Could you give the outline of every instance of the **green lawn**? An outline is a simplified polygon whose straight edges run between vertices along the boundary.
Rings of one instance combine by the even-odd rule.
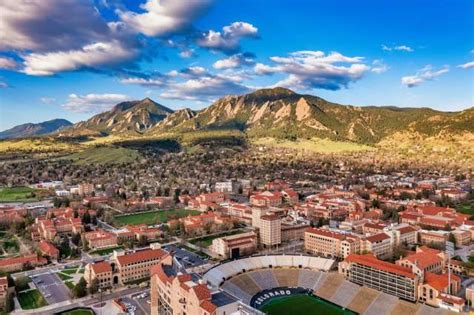
[[[164,223],[171,219],[175,219],[183,217],[190,215],[196,215],[201,212],[194,210],[190,210],[180,209],[178,210],[165,210],[153,211],[144,213],[140,213],[129,215],[125,215],[115,216],[114,221],[115,225],[121,226],[129,224],[131,225],[142,224],[146,224],[150,225],[160,223]]]
[[[75,285],[73,281],[65,281],[66,286],[72,291],[74,289]]]
[[[1,242],[2,246],[5,250],[6,251],[14,250],[14,251],[18,252],[19,248],[19,244],[17,240],[13,239],[9,239],[7,240],[3,240],[5,241]]]
[[[36,194],[39,190],[34,189],[27,187],[7,187],[3,188],[0,188],[0,202],[13,202],[17,201],[36,200],[38,199],[36,195]]]
[[[260,309],[268,315],[287,315],[291,314],[318,315],[322,314],[327,315],[336,315],[355,314],[337,306],[321,300],[315,297],[301,294],[303,295],[295,295],[288,297],[275,298],[271,300]]]
[[[74,278],[70,276],[70,275],[59,272],[56,274],[58,275],[60,279],[64,281],[73,279]]]
[[[459,204],[456,208],[458,212],[469,215],[474,216],[474,201],[470,200],[472,201],[466,201]]]
[[[46,301],[39,291],[37,289],[18,294],[18,299],[22,309],[34,309],[48,305]]]
[[[87,309],[77,309],[73,310],[60,313],[62,315],[90,315],[94,314],[91,310]]]
[[[62,273],[67,274],[69,275],[74,274],[76,273],[79,267],[75,268],[68,268],[61,271]]]
[[[119,250],[123,249],[123,246],[117,246],[115,247],[114,247],[102,249],[96,250],[89,253],[91,254],[95,254],[101,256],[110,254],[115,250]]]
[[[217,238],[238,234],[244,232],[242,230],[239,230],[235,231],[227,232],[216,235],[208,236],[195,239],[189,241],[189,242],[198,246],[200,242],[203,246],[207,247],[211,245],[213,240]]]
[[[109,146],[103,146],[99,147],[94,147],[88,148],[82,152],[74,153],[64,158],[73,160],[75,164],[81,165],[98,164],[114,164],[129,163],[138,160],[141,156],[139,152],[135,150],[125,148]]]

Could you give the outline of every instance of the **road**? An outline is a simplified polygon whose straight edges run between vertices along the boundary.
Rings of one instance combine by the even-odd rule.
[[[44,315],[48,315],[57,313],[72,309],[78,307],[90,307],[93,305],[101,302],[100,296],[97,294],[94,296],[88,296],[84,298],[73,300],[75,302],[66,301],[46,306],[40,309],[26,310],[16,310],[11,314],[27,314]],[[117,298],[147,291],[150,289],[144,288],[137,287],[133,288],[125,289],[107,294],[102,294],[102,301],[112,300]]]

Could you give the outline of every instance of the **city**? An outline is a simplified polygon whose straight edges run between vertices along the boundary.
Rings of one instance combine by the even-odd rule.
[[[474,314],[474,40],[474,2],[467,0],[433,3],[422,0],[334,2],[318,0],[279,1],[249,0],[4,0],[0,4],[0,314],[77,315],[385,315],[431,315]]]

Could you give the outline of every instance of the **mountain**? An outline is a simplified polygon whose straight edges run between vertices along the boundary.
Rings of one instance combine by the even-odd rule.
[[[162,132],[188,132],[198,130],[233,129],[240,130],[253,137],[299,138],[316,137],[373,144],[396,133],[405,132],[415,133],[424,136],[436,136],[444,134],[468,132],[474,133],[474,108],[460,112],[442,112],[426,108],[373,107],[375,106],[361,107],[331,103],[321,98],[310,95],[303,95],[284,88],[263,89],[244,95],[223,97],[201,111],[186,115],[170,115],[158,125],[147,132],[155,134]]]
[[[169,115],[174,111],[147,98],[139,101],[131,101],[119,103],[110,110],[96,115],[86,121],[79,122],[70,128],[61,132],[60,136],[98,135],[104,135],[116,133],[122,133],[141,134],[158,123]]]
[[[0,132],[0,139],[16,138],[20,138],[36,136],[43,135],[56,132],[64,128],[73,125],[70,121],[63,119],[55,119],[39,123],[28,123],[16,126],[10,129]]]

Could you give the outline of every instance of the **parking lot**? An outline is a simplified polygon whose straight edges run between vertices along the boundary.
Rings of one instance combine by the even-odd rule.
[[[128,314],[133,315],[148,315],[151,313],[150,308],[150,304],[146,302],[150,300],[149,291],[143,293],[137,294],[130,296],[126,296],[122,298],[122,303],[128,307]]]
[[[32,277],[33,282],[39,290],[48,303],[48,304],[52,304],[68,300],[70,299],[70,290],[55,273],[51,273],[47,272],[47,273],[40,274]]]
[[[202,265],[207,263],[207,261],[197,254],[187,250],[180,248],[175,245],[169,245],[164,247],[165,250],[169,252],[174,252],[174,256],[179,262],[183,264],[183,266],[185,269],[194,267]]]

